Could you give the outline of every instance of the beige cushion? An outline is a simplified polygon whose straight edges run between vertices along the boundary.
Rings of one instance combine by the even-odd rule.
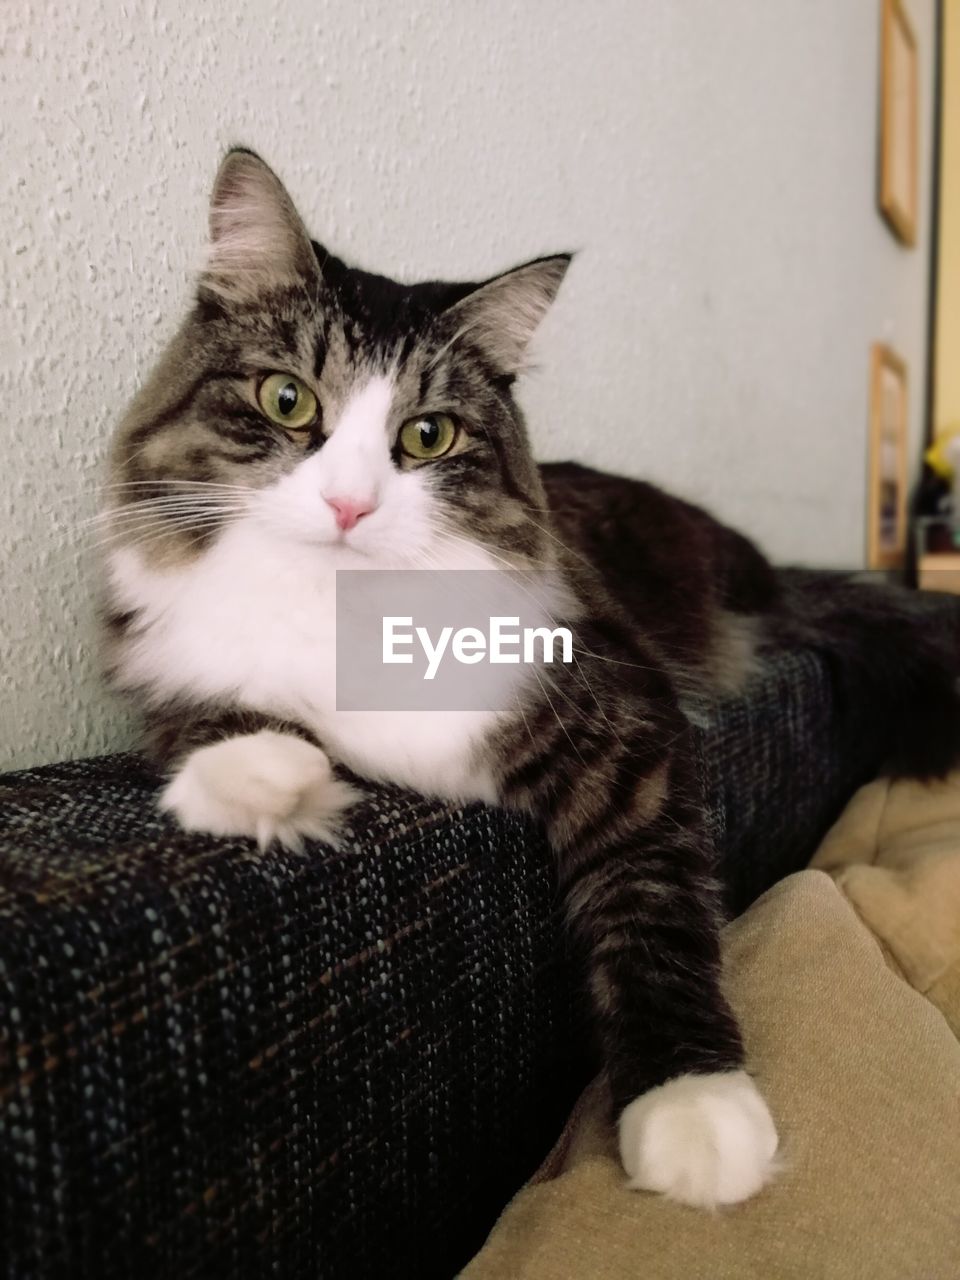
[[[812,864],[830,872],[862,920],[880,940],[897,969],[913,987],[938,1005],[956,1035],[960,1035],[960,772],[942,782],[926,784],[905,780],[878,780],[860,789],[822,844]]]
[[[540,1181],[522,1191],[504,1213],[484,1248],[463,1273],[467,1280],[839,1280],[956,1280],[960,1277],[960,1047],[941,1013],[890,969],[878,944],[830,878],[821,871],[804,871],[776,886],[727,931],[725,943],[729,995],[743,1022],[753,1069],[781,1128],[784,1169],[774,1184],[748,1203],[710,1215],[625,1189],[599,1088],[588,1091]]]

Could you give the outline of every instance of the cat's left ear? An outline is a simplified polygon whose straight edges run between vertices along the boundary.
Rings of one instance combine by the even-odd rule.
[[[318,264],[309,235],[289,195],[279,178],[259,156],[246,149],[233,149],[227,154],[217,173],[210,201],[210,243],[207,261],[201,277],[201,286],[228,297],[249,298],[269,288],[318,276]]]
[[[455,326],[451,346],[461,339],[477,346],[501,373],[512,376],[522,371],[529,342],[553,301],[574,255],[566,253],[534,260],[485,282],[445,311],[443,319]]]

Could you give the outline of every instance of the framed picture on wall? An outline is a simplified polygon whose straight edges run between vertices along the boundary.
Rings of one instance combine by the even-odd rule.
[[[867,520],[868,567],[878,569],[900,568],[904,565],[907,539],[907,478],[906,451],[908,408],[907,368],[905,362],[886,346],[877,343],[872,350],[871,365],[870,420]]]
[[[918,173],[918,73],[916,40],[902,0],[882,0],[882,39],[879,200],[880,208],[894,232],[906,244],[912,246],[916,240]]]

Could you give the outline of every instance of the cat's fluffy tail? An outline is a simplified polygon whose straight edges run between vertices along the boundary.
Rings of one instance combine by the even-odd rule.
[[[824,659],[833,674],[842,712],[846,707],[859,732],[873,735],[884,770],[894,775],[927,778],[941,777],[960,762],[960,601],[943,595],[914,592],[885,583],[864,580],[865,576],[789,569],[781,571],[782,605],[773,628],[776,640],[816,650]]]

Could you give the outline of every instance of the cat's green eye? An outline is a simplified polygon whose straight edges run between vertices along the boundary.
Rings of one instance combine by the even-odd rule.
[[[418,460],[432,460],[440,457],[449,451],[457,438],[457,427],[453,419],[445,414],[440,413],[423,416],[409,421],[401,428],[399,436],[400,449],[409,457]]]
[[[309,427],[316,421],[318,408],[316,396],[303,382],[291,374],[277,372],[266,375],[260,382],[257,391],[257,399],[262,411],[271,422],[291,430],[301,430]]]

